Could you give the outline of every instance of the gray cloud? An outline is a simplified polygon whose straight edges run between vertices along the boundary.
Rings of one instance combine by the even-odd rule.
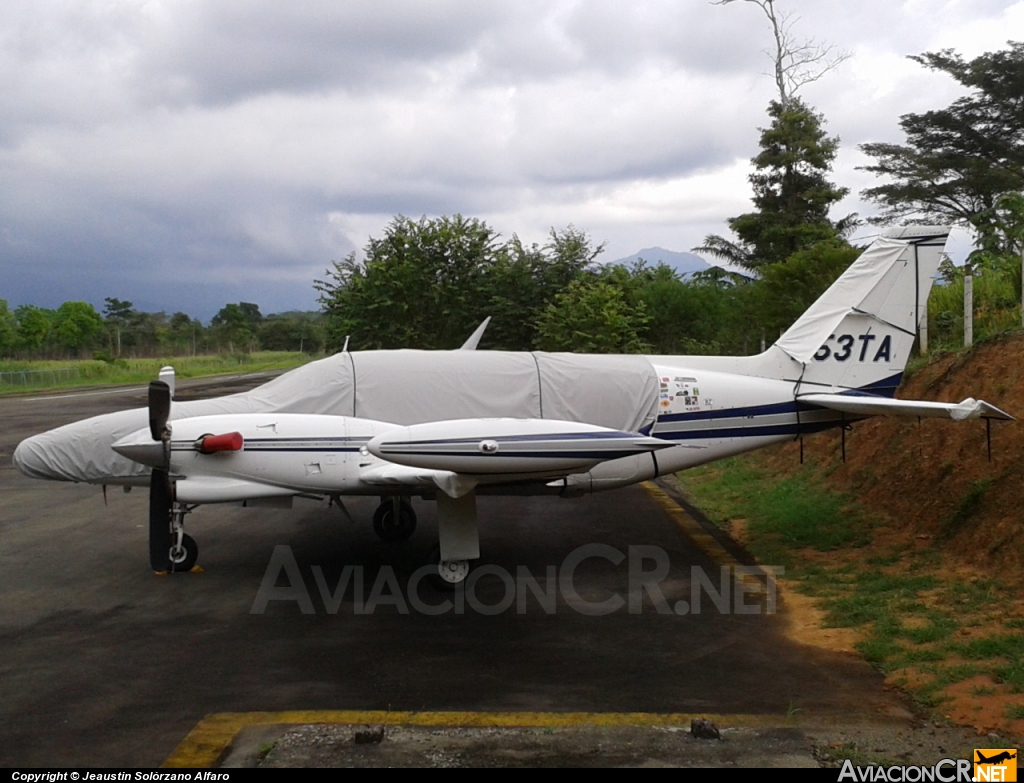
[[[151,309],[182,310],[207,318],[226,301],[258,301],[265,311],[314,306],[312,281],[330,262],[365,244],[392,217],[461,213],[486,218],[505,234],[542,242],[551,227],[572,223],[609,243],[609,258],[656,244],[686,250],[750,205],[745,176],[774,87],[766,75],[769,29],[759,9],[743,2],[720,8],[706,3],[527,0],[518,3],[436,2],[277,4],[262,0],[117,0],[9,0],[0,12],[0,298],[53,306],[68,298],[121,297]],[[971,55],[1002,47],[1004,31],[1024,21],[1024,1],[946,2],[940,14],[921,1],[779,0],[801,17],[797,29],[852,51],[851,61],[804,92],[843,141],[835,178],[854,189],[866,186],[854,145],[868,140],[899,139],[898,115],[944,105],[958,93],[949,79],[907,61],[905,55],[952,45]],[[854,193],[840,209],[865,211]]]

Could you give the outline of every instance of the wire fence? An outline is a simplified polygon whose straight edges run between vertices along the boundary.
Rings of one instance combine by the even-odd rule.
[[[50,370],[35,370],[0,372],[0,387],[11,386],[54,386],[79,380],[80,374],[78,368],[61,368]]]

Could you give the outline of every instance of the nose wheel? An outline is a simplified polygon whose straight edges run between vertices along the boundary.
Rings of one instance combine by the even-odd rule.
[[[198,545],[192,537],[183,533],[180,542],[173,545],[169,551],[169,558],[171,566],[171,570],[175,572],[184,572],[189,571],[195,566],[198,556]]]
[[[196,564],[199,552],[197,542],[184,532],[184,517],[195,508],[182,503],[172,502],[170,510],[169,548],[161,550],[167,553],[167,564],[166,571],[173,573],[181,573],[191,571]]]

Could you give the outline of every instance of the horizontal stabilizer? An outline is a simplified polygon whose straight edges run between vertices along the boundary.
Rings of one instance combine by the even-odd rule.
[[[959,403],[947,403],[840,394],[810,394],[798,396],[798,401],[852,414],[865,416],[884,415],[916,416],[923,418],[949,418],[956,420],[983,418],[1006,420],[1014,420],[1014,417],[986,402],[968,398]]]

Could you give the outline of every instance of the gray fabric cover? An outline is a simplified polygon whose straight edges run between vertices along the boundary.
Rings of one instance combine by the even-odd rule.
[[[558,419],[592,424],[635,433],[651,425],[656,417],[659,382],[652,364],[643,356],[491,352],[485,351],[428,351],[402,350],[340,353],[295,369],[249,392],[214,399],[172,403],[171,420],[222,413],[280,412],[354,416],[405,425],[453,419],[502,417]],[[59,471],[81,476],[87,481],[148,476],[150,470],[117,454],[110,447],[116,440],[148,425],[146,409],[134,409],[78,422],[31,438],[22,444],[14,458],[33,456]]]

